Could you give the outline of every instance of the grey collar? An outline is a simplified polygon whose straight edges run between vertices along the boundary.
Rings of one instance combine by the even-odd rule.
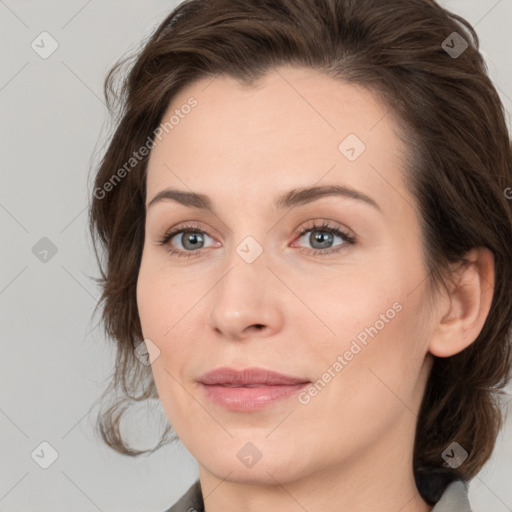
[[[444,492],[441,498],[434,507],[431,512],[472,512],[470,506],[468,495],[468,490],[466,484],[461,480],[457,480],[450,483]]]

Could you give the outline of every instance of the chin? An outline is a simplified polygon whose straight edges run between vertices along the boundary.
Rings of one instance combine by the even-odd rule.
[[[274,485],[278,482],[282,484],[299,479],[308,474],[308,468],[300,448],[293,446],[286,447],[281,444],[278,448],[274,449],[269,442],[236,441],[232,440],[234,446],[223,446],[214,451],[208,451],[206,457],[195,457],[207,471],[220,479],[241,484],[260,485]]]

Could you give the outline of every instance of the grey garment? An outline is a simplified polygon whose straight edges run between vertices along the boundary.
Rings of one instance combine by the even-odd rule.
[[[199,480],[197,480],[190,487],[182,497],[172,506],[163,512],[204,512],[204,505]]]
[[[466,484],[460,479],[449,484],[445,490],[441,498],[433,508],[431,512],[472,512],[469,504],[467,488]],[[163,512],[204,512],[204,507],[199,480],[197,480],[178,501],[171,507]]]
[[[468,490],[466,484],[460,480],[456,480],[448,485],[441,498],[434,507],[431,512],[472,512],[468,497]]]

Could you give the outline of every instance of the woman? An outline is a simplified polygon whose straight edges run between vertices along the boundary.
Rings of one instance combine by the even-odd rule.
[[[121,89],[119,121],[96,176],[90,215],[91,229],[105,250],[102,303],[106,333],[118,343],[117,367],[111,389],[124,393],[99,418],[98,430],[107,444],[121,453],[137,456],[178,437],[199,463],[199,479],[170,511],[294,510],[468,511],[467,483],[490,457],[503,420],[498,398],[510,371],[512,213],[507,191],[512,184],[512,150],[500,99],[487,75],[473,27],[430,0],[199,0],[183,2],[165,19],[138,54]],[[131,448],[120,433],[120,420],[128,403],[159,397],[169,421],[158,446],[143,452]],[[113,94],[117,67],[107,77],[106,90]]]

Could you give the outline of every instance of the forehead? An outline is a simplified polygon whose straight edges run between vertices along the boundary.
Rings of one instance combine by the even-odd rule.
[[[269,204],[274,195],[294,187],[336,183],[355,188],[375,197],[385,207],[397,210],[397,199],[407,194],[402,183],[404,146],[395,132],[397,126],[389,110],[378,98],[365,88],[326,76],[310,69],[281,67],[269,72],[253,86],[244,86],[233,78],[223,75],[213,78],[204,78],[186,87],[174,97],[162,119],[163,124],[174,115],[174,124],[163,132],[151,153],[148,168],[147,192],[148,200],[163,187],[174,187],[206,194],[223,199],[230,192],[251,202],[268,196]],[[192,99],[197,103],[193,108],[184,108]],[[270,198],[269,189],[276,191]]]

